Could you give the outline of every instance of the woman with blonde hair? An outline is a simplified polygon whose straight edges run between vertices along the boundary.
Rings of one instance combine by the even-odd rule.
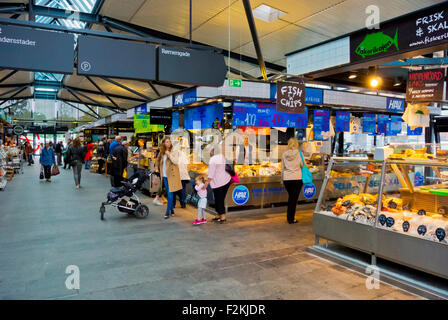
[[[293,224],[298,222],[295,218],[296,208],[299,196],[303,185],[302,178],[302,168],[304,165],[302,158],[303,157],[299,149],[299,144],[297,138],[290,138],[288,142],[288,150],[283,153],[282,160],[282,177],[283,183],[288,193],[288,197],[287,220],[289,224]]]
[[[173,146],[170,137],[164,137],[161,144],[159,154],[157,158],[156,165],[156,171],[160,173],[163,185],[165,187],[167,194],[167,207],[165,215],[165,219],[167,219],[171,216],[174,216],[174,193],[182,189],[180,174],[178,164],[178,157],[177,152],[173,152]]]

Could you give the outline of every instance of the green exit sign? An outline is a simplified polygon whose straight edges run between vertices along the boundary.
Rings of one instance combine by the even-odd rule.
[[[229,79],[229,87],[241,87],[242,81],[238,79]]]

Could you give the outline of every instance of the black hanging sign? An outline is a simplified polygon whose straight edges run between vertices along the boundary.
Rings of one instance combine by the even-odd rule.
[[[150,108],[149,115],[150,113],[150,122],[151,124],[170,125],[172,124],[172,111],[165,109],[158,109]]]
[[[277,101],[277,112],[294,113],[305,113],[305,84],[303,83],[277,82]]]
[[[89,36],[78,36],[78,74],[86,75],[112,77],[141,80],[156,80],[156,49],[155,45],[134,41],[120,40],[101,37]]]
[[[38,30],[25,27],[6,25],[0,25],[0,67],[4,68],[34,71],[61,73],[73,73],[74,61],[74,35],[66,33],[52,31]]]
[[[448,43],[448,4],[445,2],[442,4],[421,10],[380,24],[380,29],[364,29],[355,33],[350,36],[350,62],[361,62],[365,61],[422,49]]]
[[[184,83],[188,84],[212,86],[222,86],[226,76],[227,70],[223,55],[212,51],[160,46],[158,49],[158,80],[166,82]]]
[[[443,99],[444,86],[445,76],[445,69],[428,69],[430,70],[413,71],[409,73],[407,87],[406,100],[410,102],[429,102],[442,101]]]

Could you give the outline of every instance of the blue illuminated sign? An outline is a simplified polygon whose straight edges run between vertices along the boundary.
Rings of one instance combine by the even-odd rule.
[[[308,109],[305,107],[305,113],[301,114],[290,114],[282,112],[277,112],[275,104],[267,104],[243,102],[234,102],[233,107],[233,126],[267,127],[281,127],[303,129],[308,127]]]
[[[336,132],[350,132],[350,116],[351,116],[350,112],[337,111],[336,114]]]
[[[212,128],[213,123],[217,118],[221,121],[223,118],[223,104],[214,104],[212,105],[207,105],[190,109],[186,109],[184,113],[184,128],[188,130],[193,129],[208,129]]]
[[[190,104],[196,102],[197,102],[197,92],[196,88],[194,88],[187,91],[174,95],[173,96],[173,106],[178,106]]]
[[[376,132],[376,115],[374,114],[364,113],[363,116],[362,124],[363,128],[363,133],[368,133],[372,134]]]
[[[405,101],[404,99],[388,98],[387,97],[387,102],[386,109],[388,112],[395,113],[404,113],[405,105]]]
[[[310,184],[308,184],[304,185],[303,192],[304,197],[307,199],[311,199],[315,196],[316,192],[316,188],[314,184],[312,183]]]
[[[148,112],[147,104],[143,104],[143,105],[136,107],[135,108],[135,114],[147,114]]]
[[[243,205],[246,204],[249,199],[249,192],[248,188],[243,185],[239,185],[233,190],[232,194],[232,198],[235,204],[239,205]]]

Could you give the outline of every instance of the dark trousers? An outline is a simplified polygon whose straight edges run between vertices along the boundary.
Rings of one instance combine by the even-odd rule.
[[[62,164],[62,153],[56,153],[57,162],[58,166],[61,166]]]
[[[120,175],[111,175],[111,183],[112,187],[118,187],[122,186],[122,185],[121,181],[126,180],[121,176],[123,176],[122,174]]]
[[[303,184],[302,180],[285,180],[283,182],[288,193],[288,200],[287,217],[287,221],[290,223],[294,222],[295,218],[296,208],[298,201],[298,200]]]
[[[225,200],[227,192],[230,186],[230,181],[229,183],[225,185],[218,188],[212,189],[213,191],[215,202],[215,209],[218,214],[221,215],[226,213],[225,206]]]
[[[44,168],[44,173],[45,179],[50,179],[51,177],[51,166],[43,166]]]
[[[99,159],[98,162],[98,173],[101,174],[102,174],[104,170],[104,166],[105,162],[103,159]]]
[[[28,154],[28,164],[31,165],[33,164],[34,160],[33,159],[33,155],[32,154]]]
[[[187,180],[181,180],[182,187],[183,188],[178,191],[174,193],[173,202],[173,208],[175,208],[176,204],[176,199],[178,195],[182,207],[185,207],[186,203],[186,188],[187,184],[191,181]]]

